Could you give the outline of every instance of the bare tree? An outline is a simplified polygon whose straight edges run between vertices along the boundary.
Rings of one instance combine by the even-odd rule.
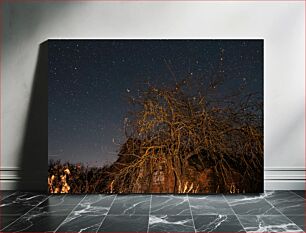
[[[110,167],[108,177],[109,183],[103,192],[134,193],[151,192],[176,193],[223,192],[233,193],[248,192],[255,192],[262,190],[263,168],[263,141],[262,100],[257,93],[244,93],[243,88],[226,95],[220,95],[220,89],[223,85],[225,78],[221,75],[216,75],[210,79],[202,77],[195,77],[189,75],[178,82],[175,77],[172,85],[156,85],[148,82],[145,88],[135,96],[129,98],[131,108],[130,115],[125,121],[125,131],[126,141],[122,146],[118,160]]]

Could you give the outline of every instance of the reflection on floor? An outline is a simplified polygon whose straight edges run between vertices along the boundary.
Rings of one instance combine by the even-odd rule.
[[[17,192],[1,191],[0,228],[2,232],[125,232],[303,232],[305,216],[304,207],[304,191],[268,191],[260,195],[56,195],[48,196],[43,194],[24,192]]]

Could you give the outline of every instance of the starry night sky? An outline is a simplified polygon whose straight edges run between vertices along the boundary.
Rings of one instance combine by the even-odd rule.
[[[145,80],[155,83],[167,83],[172,78],[165,61],[171,65],[176,77],[183,78],[187,76],[210,76],[218,72],[222,71],[227,82],[223,87],[224,92],[233,90],[243,83],[248,92],[257,92],[263,99],[263,40],[49,40],[48,44],[49,48],[48,107],[48,153],[49,159],[74,162],[81,162],[89,166],[100,166],[112,162],[116,159],[119,148],[114,142],[123,142],[123,123],[128,111],[126,96],[136,94]]]

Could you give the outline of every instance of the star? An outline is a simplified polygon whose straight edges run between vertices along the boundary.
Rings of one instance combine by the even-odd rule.
[[[257,40],[145,40],[50,40],[48,53],[49,59],[48,98],[48,112],[50,120],[48,124],[48,153],[64,149],[61,159],[93,164],[97,159],[101,165],[110,159],[110,165],[117,157],[116,151],[120,149],[117,145],[119,139],[124,137],[122,127],[125,115],[129,116],[130,107],[125,97],[129,96],[135,100],[139,98],[146,99],[142,91],[148,87],[145,83],[149,81],[150,85],[162,86],[168,89],[174,83],[173,75],[179,82],[184,78],[200,80],[199,89],[204,89],[213,76],[223,76],[224,83],[210,86],[213,92],[219,95],[227,94],[232,90],[239,90],[240,84],[244,86],[243,91],[262,92],[262,75],[263,71],[262,50],[263,41]],[[190,100],[197,102],[196,97],[190,92]],[[102,153],[96,145],[100,145],[105,147]],[[116,138],[116,146],[111,142],[111,138]],[[222,87],[222,92],[217,91]],[[205,102],[210,104],[209,99]]]

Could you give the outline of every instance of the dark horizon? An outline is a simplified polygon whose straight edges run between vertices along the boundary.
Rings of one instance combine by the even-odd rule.
[[[67,161],[74,163],[82,163],[89,166],[102,166],[117,159],[117,154],[120,147],[115,145],[113,141],[123,143],[123,125],[128,109],[126,96],[136,94],[143,85],[144,80],[159,84],[167,85],[173,78],[168,66],[170,65],[175,76],[179,79],[189,76],[198,77],[202,76],[209,77],[219,72],[223,73],[226,81],[221,91],[225,93],[231,91],[239,86],[243,86],[247,92],[258,92],[260,97],[263,98],[263,40],[48,40],[49,49],[48,126],[48,159]]]

